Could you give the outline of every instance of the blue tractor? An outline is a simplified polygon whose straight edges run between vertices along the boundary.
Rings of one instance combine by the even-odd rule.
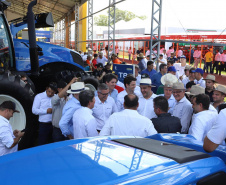
[[[19,149],[22,149],[30,147],[34,145],[37,132],[38,124],[36,123],[37,117],[32,114],[32,105],[35,94],[45,90],[45,88],[49,82],[53,81],[62,80],[68,81],[75,76],[84,78],[85,74],[84,69],[84,64],[82,58],[79,53],[69,49],[58,46],[40,42],[36,42],[35,28],[50,26],[53,26],[52,14],[44,14],[34,15],[32,11],[33,6],[37,5],[37,0],[31,2],[28,7],[27,16],[11,24],[11,30],[7,21],[4,12],[10,4],[9,2],[0,0],[0,103],[7,100],[13,100],[21,113],[16,115],[10,122],[12,125],[13,129],[22,129],[26,128],[26,132],[19,145]],[[13,39],[13,36],[24,27],[28,27],[29,40],[25,40]],[[21,75],[25,75],[28,80],[28,84],[21,80]]]

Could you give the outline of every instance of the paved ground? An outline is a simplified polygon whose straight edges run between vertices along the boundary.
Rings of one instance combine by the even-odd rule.
[[[226,76],[224,75],[219,76],[221,75],[212,74],[215,75],[216,79],[216,80],[218,83],[226,86]],[[124,61],[124,62],[132,64],[132,63],[133,62],[126,59],[124,59]],[[204,79],[207,75],[207,73],[204,73]],[[136,64],[137,64],[137,61],[134,61],[133,63]],[[123,59],[119,58],[122,62],[123,61]]]

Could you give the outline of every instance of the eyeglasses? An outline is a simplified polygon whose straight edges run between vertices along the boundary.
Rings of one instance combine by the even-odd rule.
[[[173,94],[178,94],[184,91],[181,91],[183,90],[179,91],[173,91]]]
[[[110,93],[105,93],[105,94],[98,91],[98,93],[99,93],[104,96],[106,96]]]

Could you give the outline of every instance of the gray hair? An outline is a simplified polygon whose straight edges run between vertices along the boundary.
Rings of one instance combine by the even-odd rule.
[[[104,90],[108,90],[109,88],[105,83],[101,83],[98,87],[98,91]]]

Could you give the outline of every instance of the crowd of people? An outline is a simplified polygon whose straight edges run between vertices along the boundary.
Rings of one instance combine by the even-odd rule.
[[[100,136],[116,135],[145,137],[158,133],[179,133],[190,134],[198,141],[202,142],[205,150],[211,152],[220,144],[225,144],[226,132],[225,124],[223,122],[226,117],[226,105],[224,101],[226,94],[226,88],[221,85],[216,85],[215,76],[210,74],[203,78],[204,71],[200,68],[196,68],[186,64],[186,57],[182,54],[177,58],[170,53],[163,49],[163,53],[159,57],[159,72],[157,72],[155,63],[150,59],[150,55],[146,57],[141,52],[139,55],[139,63],[135,67],[135,75],[129,74],[125,77],[123,82],[119,81],[116,73],[111,70],[112,63],[105,57],[102,51],[92,56],[88,55],[85,60],[87,64],[93,72],[93,76],[100,82],[96,90],[91,84],[88,85],[74,77],[68,84],[63,81],[59,81],[56,83],[51,83],[47,86],[45,91],[36,95],[33,104],[32,113],[39,116],[39,130],[38,143],[39,145],[71,139]],[[0,106],[0,131],[3,127],[4,133],[0,132],[0,156],[15,151],[19,140],[25,132],[17,131],[13,131],[9,123],[9,118],[16,112],[15,103],[9,101],[3,102]],[[114,63],[121,64],[116,54],[112,54],[111,58]]]

